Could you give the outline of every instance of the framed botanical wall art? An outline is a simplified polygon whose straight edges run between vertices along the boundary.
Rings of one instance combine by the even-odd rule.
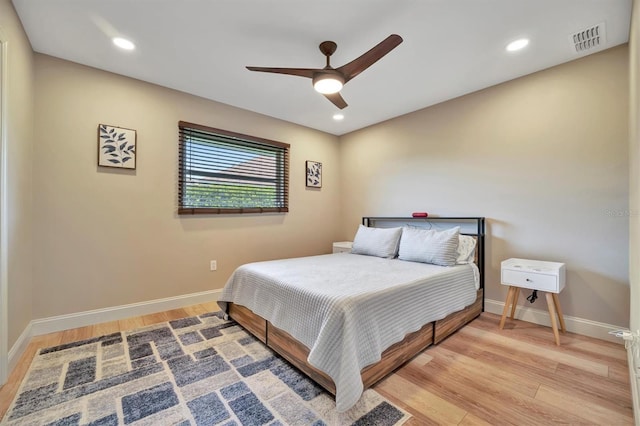
[[[314,161],[306,161],[306,186],[309,187],[322,188],[322,163]]]
[[[136,169],[136,132],[135,130],[100,124],[98,128],[98,166],[122,168],[127,169]]]

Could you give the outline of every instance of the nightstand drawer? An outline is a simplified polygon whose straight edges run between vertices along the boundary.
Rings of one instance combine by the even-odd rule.
[[[548,275],[528,272],[503,269],[502,272],[502,284],[511,285],[523,288],[533,289],[542,291],[555,292],[559,292],[559,284],[557,275]]]

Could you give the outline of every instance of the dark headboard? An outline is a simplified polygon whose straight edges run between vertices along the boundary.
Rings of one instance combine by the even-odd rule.
[[[362,223],[364,226],[382,228],[397,227],[408,226],[442,230],[451,228],[456,226],[460,226],[460,234],[475,236],[477,240],[476,254],[477,258],[477,265],[480,272],[480,288],[484,289],[485,267],[485,217],[421,217],[417,218],[411,217],[362,217]],[[483,299],[483,312],[484,310],[484,297]]]

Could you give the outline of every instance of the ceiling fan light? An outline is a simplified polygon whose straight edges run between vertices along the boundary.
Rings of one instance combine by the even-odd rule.
[[[338,92],[342,89],[343,85],[343,81],[337,76],[333,75],[322,75],[318,77],[314,77],[313,82],[314,89],[318,92],[324,94],[333,94]]]

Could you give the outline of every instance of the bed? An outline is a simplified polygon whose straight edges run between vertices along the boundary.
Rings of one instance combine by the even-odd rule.
[[[439,342],[482,313],[484,297],[484,218],[385,218],[365,217],[356,235],[353,251],[369,255],[344,253],[251,263],[239,267],[229,279],[218,302],[227,314],[264,343],[300,369],[335,396],[337,409],[342,412],[354,405],[365,388],[369,387],[430,345]],[[450,258],[432,257],[427,258],[441,266],[414,259],[410,244],[412,236],[446,238],[449,242],[472,238],[476,246],[467,262],[452,263]],[[399,258],[392,254],[394,240]]]

